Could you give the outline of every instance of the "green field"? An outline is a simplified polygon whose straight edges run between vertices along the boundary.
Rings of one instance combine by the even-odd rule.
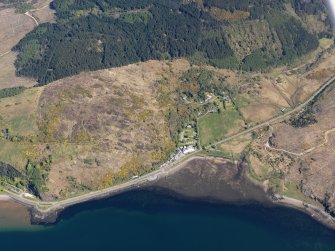
[[[205,146],[207,145],[223,139],[231,130],[237,128],[240,130],[243,128],[236,122],[243,120],[239,113],[234,109],[231,109],[220,112],[222,113],[210,113],[199,119],[199,123],[200,139],[201,145]]]
[[[22,144],[9,142],[2,140],[0,140],[0,160],[6,163],[16,167],[19,170],[23,170],[27,162],[27,156],[26,152],[28,152],[32,150],[32,149],[33,148],[26,144]]]
[[[22,115],[19,115],[15,117],[12,118],[9,122],[9,129],[10,127],[15,135],[25,136],[29,136],[34,133],[37,129],[36,121],[34,115],[30,114],[26,114]]]

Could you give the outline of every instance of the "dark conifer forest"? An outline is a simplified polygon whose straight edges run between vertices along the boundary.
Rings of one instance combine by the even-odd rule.
[[[121,66],[151,59],[171,59],[181,57],[191,57],[195,55],[202,57],[205,62],[215,66],[240,69],[248,71],[261,70],[271,66],[289,63],[295,58],[314,50],[318,45],[317,34],[312,34],[295,18],[280,18],[285,15],[284,0],[240,0],[236,1],[204,0],[202,6],[193,1],[177,0],[54,0],[50,7],[56,10],[57,22],[53,23],[42,24],[21,40],[13,50],[20,52],[16,62],[17,75],[22,76],[33,77],[42,85],[61,78],[77,74],[82,71],[100,69]],[[276,33],[280,40],[282,51],[279,55],[274,56],[265,48],[260,48],[243,58],[238,58],[226,39],[225,28],[230,22],[213,16],[209,13],[211,8],[223,9],[232,13],[237,10],[249,12],[248,20],[259,19],[268,22],[273,33]],[[304,7],[296,4],[297,10],[304,11]]]

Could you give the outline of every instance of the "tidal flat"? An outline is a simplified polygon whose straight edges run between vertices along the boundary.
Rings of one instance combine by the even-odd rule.
[[[220,158],[206,158],[199,157],[190,160],[180,167],[155,180],[149,182],[145,185],[113,196],[72,206],[58,212],[57,223],[38,227],[29,225],[29,210],[20,205],[7,200],[0,201],[0,239],[2,247],[14,250],[45,250],[45,245],[50,250],[105,250],[111,248],[115,250],[158,250],[194,250],[281,250],[335,250],[335,232],[316,221],[306,214],[286,207],[274,206],[262,188],[248,179],[245,174],[246,166]],[[35,229],[40,231],[31,231]]]

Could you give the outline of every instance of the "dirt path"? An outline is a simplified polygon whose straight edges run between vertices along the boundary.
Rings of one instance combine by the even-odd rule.
[[[50,4],[47,4],[39,8],[30,10],[30,12],[33,12],[41,10],[46,8],[50,6]]]
[[[35,22],[36,26],[39,26],[39,23],[35,17],[31,14],[30,13],[28,10],[27,12],[23,13],[30,18]]]
[[[145,183],[170,174],[172,172],[181,168],[182,164],[191,159],[196,157],[202,150],[198,150],[190,154],[186,155],[175,161],[164,164],[157,170],[153,172],[122,184],[101,190],[96,191],[85,194],[72,198],[67,199],[62,201],[46,202],[28,199],[23,196],[7,190],[7,194],[11,196],[15,200],[25,205],[34,207],[41,212],[45,213],[79,203],[84,202],[120,192],[133,187],[138,187]],[[259,128],[270,125],[272,123],[277,122],[298,111],[302,109],[310,103],[315,97],[321,93],[335,81],[335,76],[329,80],[313,95],[306,101],[294,109],[280,116],[273,118],[254,127],[218,142],[211,146],[215,146],[239,137],[249,133]],[[328,138],[328,134],[335,131],[335,128],[325,134],[326,139]]]
[[[0,53],[0,58],[10,53],[12,51],[8,51],[6,52],[5,52],[1,54]]]
[[[256,130],[277,122],[279,122],[283,120],[289,116],[303,109],[315,98],[331,85],[335,83],[335,76],[333,76],[333,77],[324,83],[323,86],[308,99],[303,103],[299,105],[292,110],[281,115],[273,118],[267,121],[261,123],[255,126],[244,131],[234,135],[226,138],[213,144],[207,146],[206,148],[216,147],[217,146],[221,144],[243,136]]]
[[[335,132],[335,128],[329,130],[324,133],[324,141],[323,143],[318,145],[314,147],[312,147],[308,149],[301,153],[297,153],[293,152],[283,149],[274,148],[270,146],[269,141],[265,144],[266,149],[273,151],[282,152],[292,155],[300,157],[305,155],[321,147],[326,145],[329,141],[329,134]],[[273,131],[273,128],[272,129]]]
[[[38,21],[33,15],[33,14],[30,13],[34,12],[39,11],[48,7],[49,7],[49,4],[45,5],[40,8],[30,10],[24,13],[24,14],[30,18],[35,22],[36,26],[39,26],[39,22]]]

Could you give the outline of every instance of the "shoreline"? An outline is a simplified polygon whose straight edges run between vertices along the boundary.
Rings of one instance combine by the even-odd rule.
[[[285,196],[275,194],[272,198],[272,203],[276,206],[280,206],[294,209],[304,213],[310,217],[324,226],[333,230],[335,230],[335,218],[333,217],[328,213],[322,209],[316,206],[309,204],[306,203],[300,200]]]
[[[316,206],[297,199],[279,194],[269,194],[265,186],[262,185],[258,183],[254,180],[248,175],[246,175],[246,177],[249,181],[259,185],[259,186],[263,188],[264,191],[267,195],[272,205],[281,207],[290,208],[301,212],[307,215],[324,226],[330,229],[335,230],[335,218],[324,210],[323,209]]]
[[[201,158],[209,158],[211,157],[198,156],[201,154],[201,150],[197,150],[191,154],[184,156],[175,162],[171,163],[165,163],[157,170],[122,184],[101,190],[95,191],[60,201],[47,202],[29,199],[19,194],[10,191],[6,191],[7,195],[20,204],[26,206],[31,210],[32,222],[49,222],[49,218],[56,222],[58,213],[68,207],[82,203],[106,198],[128,191],[140,188],[148,184],[153,183],[159,179],[167,177],[180,169],[180,168],[194,159]],[[317,208],[312,205],[306,205],[301,201],[296,200],[292,198],[282,197],[279,201],[276,196],[274,201],[263,186],[264,192],[268,194],[269,200],[275,205],[287,206],[293,208],[303,211],[327,226],[335,229],[335,219],[318,207]],[[335,83],[335,75],[326,81],[320,88],[303,103],[299,105],[292,110],[279,116],[274,117],[269,120],[237,134],[211,145],[214,146],[241,136],[271,123],[279,121],[291,114],[305,107],[327,88]],[[258,183],[254,181],[249,176],[249,180],[254,183]],[[217,158],[226,159],[221,157],[215,157]],[[55,215],[52,217],[49,215]],[[258,185],[262,187],[259,183]]]
[[[194,156],[190,156],[180,163],[176,163],[172,168],[164,167],[152,173],[143,176],[130,182],[122,184],[96,192],[91,192],[87,194],[59,202],[42,202],[38,204],[34,201],[24,198],[9,192],[6,194],[0,194],[0,201],[9,201],[11,200],[24,206],[30,211],[30,220],[32,225],[47,225],[56,223],[64,210],[70,207],[84,203],[107,199],[121,194],[127,192],[145,189],[159,187],[156,183],[160,180],[169,178],[185,167],[190,162],[198,160],[204,160],[209,162],[209,160],[223,160],[230,164],[234,162],[230,160],[222,157],[207,157],[196,155]],[[318,207],[293,198],[276,194],[269,194],[265,187],[255,181],[250,177],[246,173],[242,174],[244,178],[263,191],[269,201],[265,202],[260,201],[260,204],[264,206],[274,206],[285,207],[300,211],[308,215],[313,219],[328,228],[335,230],[335,219],[329,214],[322,209]],[[190,200],[219,203],[225,203],[225,200],[220,201],[220,199],[212,200],[210,198],[210,194],[208,194],[207,198],[194,198],[180,194],[185,200]],[[52,206],[44,210],[36,206],[50,205]],[[248,203],[249,199],[245,199],[242,203]],[[234,205],[234,202],[229,203]]]
[[[0,194],[0,202],[3,201],[13,201],[12,198],[8,195],[4,194]]]
[[[71,198],[56,203],[55,205],[54,202],[43,202],[38,205],[53,205],[45,210],[38,208],[36,202],[23,198],[13,193],[9,193],[9,197],[18,203],[24,205],[30,210],[31,214],[31,220],[32,224],[52,224],[58,221],[58,215],[67,208],[80,204],[109,198],[126,192],[136,190],[143,189],[143,187],[147,187],[154,183],[158,180],[167,177],[180,170],[184,165],[193,160],[201,158],[206,158],[197,155],[184,156],[186,157],[181,159],[171,167],[169,166],[165,166],[153,172],[140,177],[138,179],[129,181],[129,182],[111,187],[98,191],[88,193],[77,197]]]

